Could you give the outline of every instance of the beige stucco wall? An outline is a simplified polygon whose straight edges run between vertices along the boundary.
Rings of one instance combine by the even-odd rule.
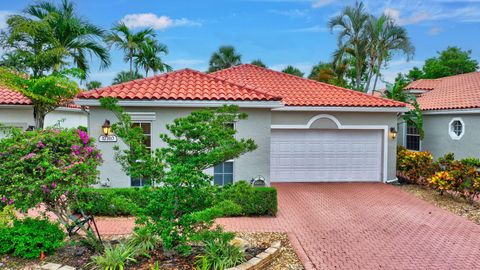
[[[393,127],[397,128],[397,113],[359,112],[301,112],[291,111],[287,112],[283,111],[272,111],[272,125],[305,125],[314,117],[321,114],[331,115],[339,121],[341,125],[353,125],[388,126],[387,132]],[[396,178],[396,153],[397,141],[396,139],[392,139],[388,135],[387,180],[392,180]],[[316,121],[312,124],[311,128],[336,129],[337,125],[330,119],[323,118]]]
[[[234,180],[248,180],[260,174],[269,180],[269,169],[270,161],[269,157],[270,149],[270,136],[271,114],[270,109],[240,109],[249,115],[248,119],[236,122],[237,138],[251,138],[257,143],[258,149],[250,153],[244,155],[234,161]],[[174,119],[184,116],[197,109],[193,108],[165,108],[127,107],[126,112],[154,112],[156,120],[152,121],[152,147],[157,148],[164,145],[158,134],[167,133],[166,124],[172,123]],[[130,178],[123,172],[121,168],[114,159],[114,155],[113,146],[117,144],[124,148],[125,146],[120,139],[118,143],[106,142],[98,142],[98,138],[97,144],[102,152],[104,163],[100,168],[100,181],[110,179],[112,187],[130,187]],[[97,138],[102,134],[101,127],[106,118],[113,123],[117,120],[113,113],[98,107],[90,107],[89,128],[90,135]],[[212,173],[212,169],[207,172]]]

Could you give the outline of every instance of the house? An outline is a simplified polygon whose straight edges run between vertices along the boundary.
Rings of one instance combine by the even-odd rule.
[[[396,179],[396,140],[397,114],[408,110],[404,103],[373,96],[327,84],[314,81],[251,65],[246,64],[208,74],[186,69],[81,93],[76,101],[78,105],[89,106],[89,131],[92,137],[102,138],[102,124],[107,120],[116,121],[114,114],[98,106],[101,97],[115,97],[137,124],[143,128],[148,146],[154,148],[163,146],[158,134],[167,132],[165,125],[200,108],[221,106],[225,104],[235,104],[250,116],[234,125],[239,138],[253,138],[259,148],[235,160],[231,160],[210,169],[216,184],[225,184],[240,180],[248,180],[262,175],[268,182],[323,182],[328,181],[343,182],[364,181],[385,182]],[[125,146],[120,140],[115,142],[98,142],[105,161],[101,168],[101,180],[103,184],[108,179],[113,187],[139,186],[143,184],[141,180],[128,178],[114,159],[113,146],[117,144],[121,147]]]
[[[25,130],[34,125],[33,108],[30,100],[19,92],[6,88],[0,87],[0,124],[6,126],[13,126],[21,128]],[[59,123],[63,127],[69,128],[81,126],[87,126],[87,113],[79,106],[73,103],[63,107],[57,108],[56,110],[47,114],[45,118],[45,126],[51,126]],[[3,136],[0,132],[0,137]]]
[[[399,144],[406,146],[409,149],[418,151],[423,150],[430,151],[435,158],[441,157],[447,153],[454,153],[457,158],[475,157],[480,159],[480,72],[469,73],[436,79],[422,79],[411,83],[405,87],[405,90],[417,96],[417,100],[422,111],[424,124],[425,138],[421,140],[415,127],[408,126],[404,123],[399,126]]]

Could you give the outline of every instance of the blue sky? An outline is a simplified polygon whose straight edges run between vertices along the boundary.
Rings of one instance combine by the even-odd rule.
[[[245,63],[259,58],[271,68],[279,70],[289,64],[293,65],[308,73],[312,65],[322,61],[329,61],[336,46],[336,36],[326,29],[327,20],[339,13],[343,6],[354,3],[354,1],[314,0],[231,0],[213,1],[121,0],[77,0],[78,13],[93,23],[109,30],[116,22],[123,20],[132,27],[140,27],[150,26],[156,29],[159,40],[168,46],[170,53],[164,58],[165,62],[178,69],[187,67],[206,71],[210,55],[221,45],[234,45]],[[416,49],[415,57],[408,63],[402,56],[395,56],[383,73],[386,80],[392,80],[398,72],[405,72],[414,66],[421,66],[425,59],[436,55],[437,51],[445,49],[449,45],[455,45],[465,49],[472,49],[474,59],[480,59],[480,0],[439,0],[421,1],[399,0],[392,1],[364,0],[368,11],[374,14],[388,13],[406,27]],[[122,61],[122,53],[112,49],[112,66],[106,70],[93,69],[89,80],[98,80],[108,86],[117,72],[128,69],[128,65]],[[10,14],[21,11],[26,5],[33,2],[25,0],[0,0],[0,28],[5,27],[5,18]]]

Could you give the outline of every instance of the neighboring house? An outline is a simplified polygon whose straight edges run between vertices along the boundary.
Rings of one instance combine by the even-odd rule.
[[[163,146],[159,134],[167,132],[166,125],[176,118],[188,115],[192,111],[207,107],[217,107],[226,104],[237,104],[241,110],[250,116],[234,125],[238,138],[253,138],[258,145],[258,149],[239,158],[220,164],[209,170],[216,184],[226,184],[240,180],[249,180],[261,175],[269,182],[346,182],[361,181],[384,182],[396,179],[396,140],[393,135],[397,126],[397,114],[407,110],[404,103],[393,101],[251,65],[242,65],[209,74],[187,69],[81,93],[75,103],[90,107],[89,130],[91,136],[98,138],[102,135],[102,124],[107,120],[116,121],[114,114],[98,106],[101,97],[116,97],[135,122],[144,129],[148,146],[154,148]],[[141,186],[143,181],[129,178],[114,160],[113,145],[125,146],[120,140],[116,142],[97,142],[105,161],[101,168],[101,181],[110,180],[113,187]]]
[[[423,115],[425,138],[421,140],[415,127],[408,126],[404,123],[399,126],[399,144],[403,145],[412,150],[421,150],[430,151],[436,159],[448,153],[454,153],[457,158],[476,157],[480,159],[480,72],[474,72],[465,74],[435,79],[422,79],[411,83],[405,88],[408,92],[416,95]]]
[[[10,89],[0,88],[0,124],[7,126],[13,126],[21,128],[25,130],[34,125],[33,110],[31,101],[19,92]],[[48,114],[45,119],[45,126],[52,126],[58,123],[63,127],[71,128],[74,127],[83,126],[87,127],[88,121],[87,122],[88,117],[86,112],[82,110],[80,106],[72,103],[65,107],[61,107]],[[1,132],[0,137],[3,136]]]

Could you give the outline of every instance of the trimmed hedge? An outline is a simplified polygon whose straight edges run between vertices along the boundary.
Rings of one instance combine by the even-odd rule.
[[[277,212],[277,192],[275,188],[271,187],[253,187],[243,180],[231,185],[223,187],[219,187],[219,192],[217,197],[217,201],[229,200],[232,201],[240,206],[242,210],[240,215],[249,216],[263,216],[261,215],[275,216]]]
[[[128,216],[133,215],[143,206],[148,205],[147,197],[145,192],[149,192],[152,188],[86,188],[77,193],[78,203],[72,206],[72,210],[76,212],[82,210],[87,214],[106,216]],[[212,194],[214,204],[229,200],[239,205],[241,210],[237,215],[248,216],[261,216],[266,215],[271,216],[275,216],[277,212],[277,192],[275,188],[271,187],[253,187],[243,181],[239,181],[233,185],[222,187],[215,187],[214,192]]]
[[[71,207],[74,212],[80,212],[80,208],[87,214],[106,216],[127,216],[134,215],[139,208],[140,207],[147,204],[145,193],[149,191],[149,188],[85,188],[76,194],[78,201],[77,203]]]

